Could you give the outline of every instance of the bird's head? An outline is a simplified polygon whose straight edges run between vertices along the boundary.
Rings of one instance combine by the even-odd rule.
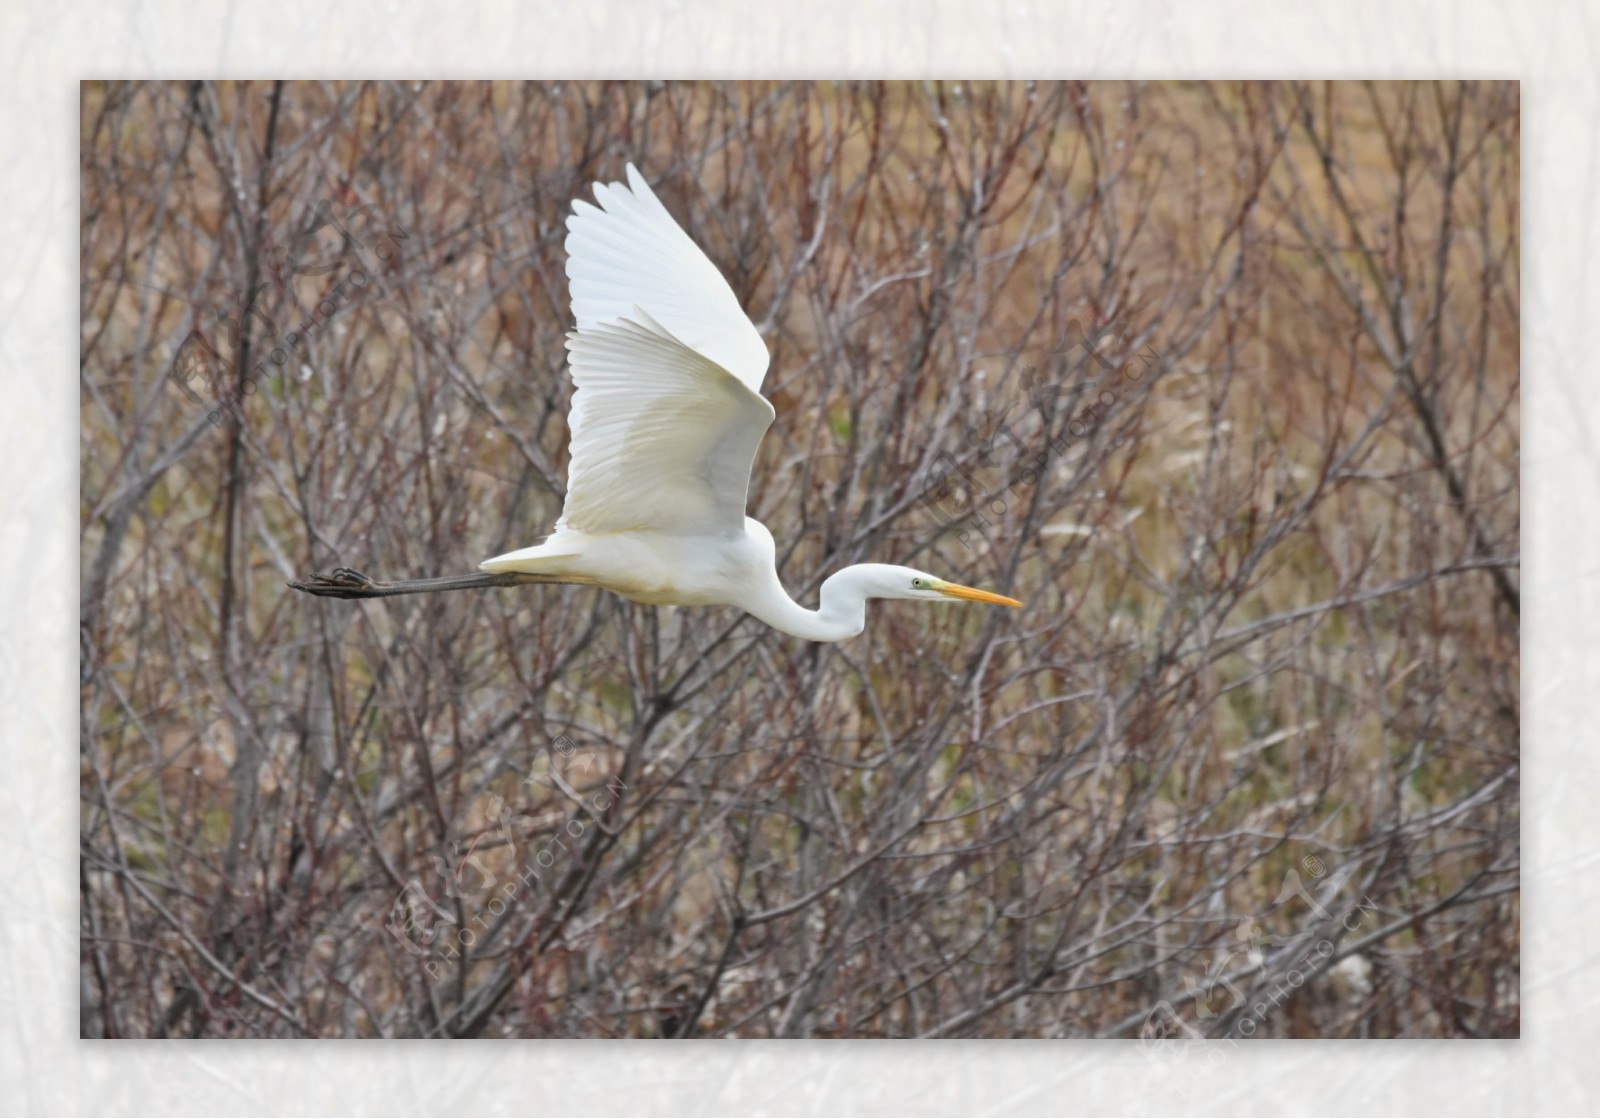
[[[905,599],[929,601],[946,601],[963,600],[1021,608],[1022,603],[1015,599],[941,579],[922,571],[897,565],[863,564],[845,570],[859,573],[859,584],[866,597],[882,599]]]

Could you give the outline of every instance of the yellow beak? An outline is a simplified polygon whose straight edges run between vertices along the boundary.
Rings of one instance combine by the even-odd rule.
[[[1020,608],[1023,604],[1018,600],[978,589],[951,583],[941,583],[936,589],[947,596],[979,602]]]

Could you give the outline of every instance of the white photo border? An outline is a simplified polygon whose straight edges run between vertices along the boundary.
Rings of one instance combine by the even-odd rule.
[[[0,783],[0,1086],[0,1110],[34,1114],[784,1114],[1540,1114],[1600,1112],[1600,1065],[1586,1044],[1600,1001],[1594,930],[1600,928],[1600,814],[1591,803],[1600,766],[1588,710],[1600,687],[1600,391],[1600,10],[1583,4],[1382,0],[1311,5],[1245,0],[985,4],[953,0],[825,0],[814,4],[578,2],[446,4],[292,0],[260,5],[163,0],[101,8],[30,0],[0,9],[0,182],[0,344],[10,477],[0,492],[0,562],[10,571],[0,627],[0,692],[9,779]],[[784,77],[1513,78],[1522,80],[1524,196],[1524,700],[1527,713],[1524,1040],[1475,1043],[1255,1043],[1210,1067],[1153,1065],[1130,1042],[742,1043],[665,1046],[650,1042],[399,1043],[123,1043],[79,1040],[76,751],[78,387],[77,183],[79,79],[199,77]]]

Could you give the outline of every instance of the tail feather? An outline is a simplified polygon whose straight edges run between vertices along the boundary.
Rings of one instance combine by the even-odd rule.
[[[484,561],[479,566],[482,570],[492,572],[513,572],[554,576],[567,574],[564,561],[577,558],[581,553],[570,541],[563,542],[556,536],[538,545],[503,554]],[[587,580],[562,578],[558,581],[578,582]]]

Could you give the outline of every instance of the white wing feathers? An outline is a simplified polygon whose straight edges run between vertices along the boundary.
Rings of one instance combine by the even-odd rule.
[[[757,447],[775,413],[769,402],[673,336],[637,307],[632,320],[593,326],[568,336],[571,371],[577,390],[569,420],[572,433],[567,499],[557,530],[574,529],[591,535],[645,529],[684,535],[733,535],[743,533],[749,477]]]
[[[673,219],[632,164],[626,167],[628,184],[594,184],[597,207],[581,200],[573,202],[574,214],[567,219],[567,273],[578,332],[631,317],[638,306],[677,339],[733,375],[753,392],[759,392],[769,360],[768,349],[721,273]]]
[[[599,208],[578,200],[568,221],[567,269],[578,330],[566,342],[575,391],[569,424],[572,433],[567,499],[556,530],[599,534],[646,529],[677,534],[741,535],[750,475],[755,452],[775,413],[758,391],[769,359],[766,346],[719,271],[673,220],[632,165],[627,166],[629,184],[595,185]]]

